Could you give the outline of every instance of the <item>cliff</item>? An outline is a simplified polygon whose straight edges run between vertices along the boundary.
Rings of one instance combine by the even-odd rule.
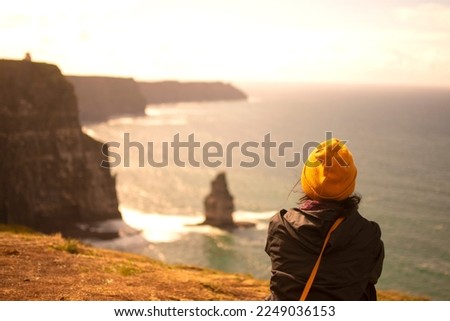
[[[79,107],[79,117],[82,122],[98,121],[102,121],[115,116],[128,115],[143,115],[145,111],[146,102],[140,91],[136,82],[131,78],[94,77],[74,76],[65,76],[74,85]]]
[[[106,301],[119,300],[123,301],[132,300],[140,301],[159,300],[197,300],[201,301],[212,300],[235,300],[246,301],[262,300],[269,294],[269,282],[265,280],[257,280],[248,275],[226,273],[192,266],[170,265],[138,255],[93,248],[76,241],[62,238],[58,235],[50,236],[27,232],[20,228],[0,225],[0,266],[7,267],[0,269],[0,300],[39,300],[43,301],[70,300]],[[413,296],[391,291],[378,291],[378,299],[383,300],[423,300],[426,298]]]
[[[74,85],[79,107],[79,117],[82,122],[88,122],[103,121],[113,117],[128,115],[144,115],[146,104],[154,104],[184,102],[205,101],[236,100],[240,100],[248,98],[243,92],[229,84],[218,82],[188,82],[184,83],[175,81],[155,82],[136,82],[131,78],[100,77],[96,76],[65,76]]]
[[[230,84],[219,82],[187,82],[165,81],[163,82],[138,82],[139,87],[148,104],[174,103],[181,102],[219,101],[226,100],[244,100],[248,98],[245,93]]]
[[[83,134],[79,123],[77,103],[72,85],[64,78],[58,68],[53,65],[23,61],[0,60],[0,168],[0,223],[25,225],[44,232],[62,231],[67,234],[76,234],[81,231],[76,228],[76,223],[120,218],[114,178],[110,175],[110,170],[99,166],[103,156],[101,152],[102,144]]]

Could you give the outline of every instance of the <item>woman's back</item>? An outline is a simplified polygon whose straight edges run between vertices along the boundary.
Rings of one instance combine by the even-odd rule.
[[[306,296],[307,300],[376,300],[375,285],[381,274],[384,257],[384,246],[381,240],[381,230],[377,223],[368,221],[359,214],[358,207],[361,197],[354,194],[357,172],[351,153],[342,141],[333,138],[318,145],[311,153],[302,169],[301,183],[305,196],[300,199],[299,207],[288,211],[282,210],[271,218],[265,249],[272,261],[271,292],[270,300],[299,300],[316,263],[320,264],[310,289]],[[345,217],[342,222],[331,234],[329,241],[325,244],[325,239],[333,225],[338,223],[338,217]],[[323,255],[321,262],[317,261],[324,245]]]
[[[378,224],[368,221],[359,214],[357,210],[352,210],[337,230],[333,232],[325,251],[318,272],[308,296],[308,300],[348,300],[375,299],[374,294],[371,290],[381,274],[384,253],[383,244],[380,238],[381,232]],[[269,227],[266,247],[266,251],[272,260],[272,273],[271,284],[272,300],[298,300],[320,252],[327,232],[340,213],[330,210],[320,213],[296,209],[286,210],[281,211],[272,218]]]

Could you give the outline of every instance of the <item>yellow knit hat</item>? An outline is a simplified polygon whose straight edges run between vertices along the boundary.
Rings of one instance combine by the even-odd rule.
[[[303,168],[301,178],[301,183],[304,193],[311,198],[315,200],[343,200],[347,198],[354,192],[357,172],[352,155],[346,145],[336,138],[331,139],[323,142],[314,149],[310,154]]]

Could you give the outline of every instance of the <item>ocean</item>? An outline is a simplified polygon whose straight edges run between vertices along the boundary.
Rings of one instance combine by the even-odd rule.
[[[249,96],[249,101],[188,103],[147,107],[145,116],[116,118],[105,122],[86,124],[83,130],[100,141],[113,142],[110,147],[116,177],[120,208],[125,222],[143,232],[111,241],[90,240],[93,245],[143,254],[170,263],[195,265],[231,272],[247,273],[261,279],[270,278],[270,261],[264,250],[267,225],[270,218],[278,209],[294,207],[301,194],[298,184],[303,158],[313,146],[331,136],[341,138],[353,153],[358,172],[356,191],[362,195],[360,210],[363,216],[380,224],[386,253],[383,271],[377,287],[384,290],[395,290],[436,300],[450,300],[450,172],[448,168],[450,157],[450,89],[445,88],[288,84],[238,84]],[[225,172],[229,189],[234,198],[236,210],[233,217],[237,221],[250,221],[256,224],[253,228],[226,231],[206,226],[195,226],[203,220],[203,200],[209,192],[211,180],[220,172]]]

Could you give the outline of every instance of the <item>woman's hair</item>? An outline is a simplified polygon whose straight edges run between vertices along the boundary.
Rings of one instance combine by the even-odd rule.
[[[359,205],[361,201],[362,197],[360,194],[356,193],[345,199],[340,201],[334,200],[327,200],[325,201],[334,207],[349,211],[358,209]],[[309,196],[305,195],[299,199],[298,204],[300,204],[306,201],[311,199]]]
[[[326,202],[333,206],[334,207],[339,208],[346,211],[357,210],[359,207],[359,203],[361,202],[362,196],[358,193],[354,193],[347,198],[343,200],[339,201],[335,200],[327,200]],[[304,202],[308,200],[313,200],[309,197],[306,194],[299,198],[299,199],[297,203],[299,205]],[[294,185],[288,195],[286,199],[287,200],[294,191],[296,186],[300,183],[299,179]]]

